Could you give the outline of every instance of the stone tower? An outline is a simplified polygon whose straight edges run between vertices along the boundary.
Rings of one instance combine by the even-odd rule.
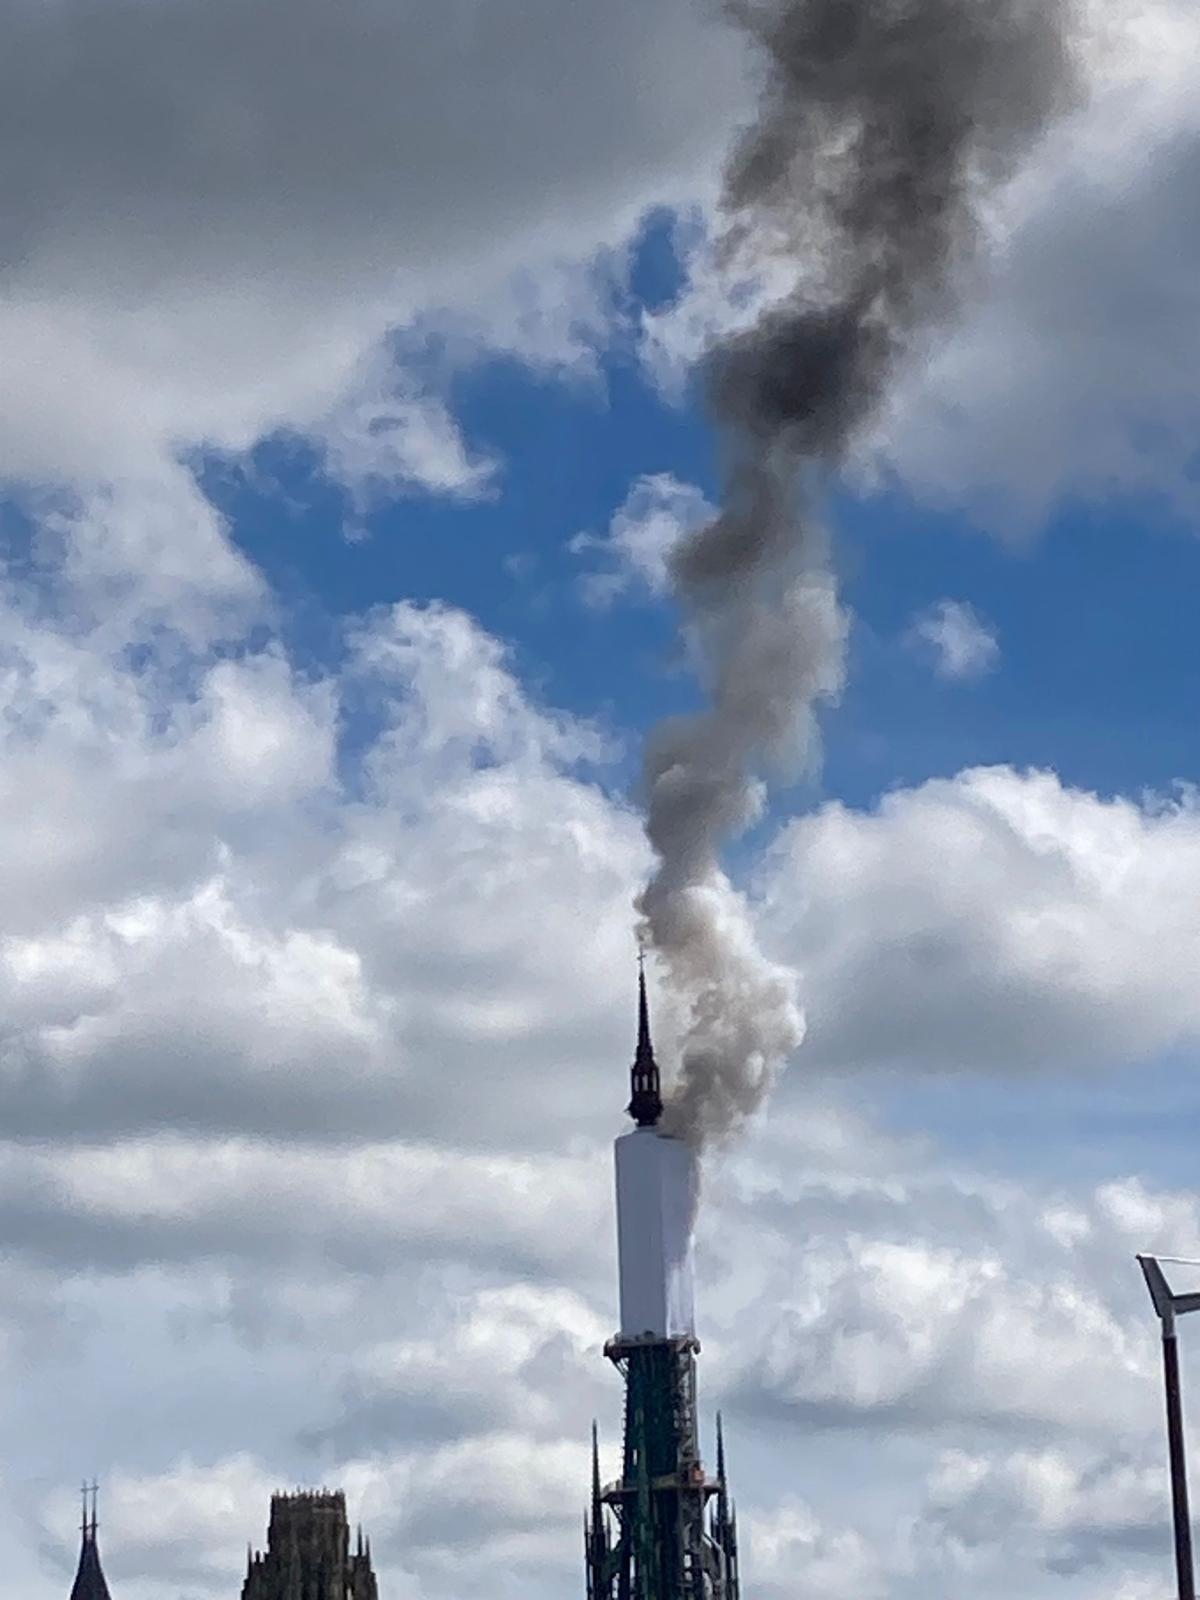
[[[352,1552],[344,1493],[321,1491],[278,1494],[272,1496],[266,1552],[250,1552],[241,1600],[378,1600],[376,1579],[372,1570],[369,1543],[364,1544],[360,1527]]]

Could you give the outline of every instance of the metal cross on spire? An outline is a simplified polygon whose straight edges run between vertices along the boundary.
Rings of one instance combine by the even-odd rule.
[[[86,1540],[95,1538],[97,1526],[96,1508],[99,1484],[95,1481],[90,1484],[85,1480],[81,1486],[82,1510],[81,1532]],[[91,1503],[89,1509],[89,1496]]]

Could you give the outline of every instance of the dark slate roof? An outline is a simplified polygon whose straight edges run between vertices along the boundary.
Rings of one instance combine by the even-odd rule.
[[[93,1534],[85,1536],[81,1550],[79,1564],[70,1600],[111,1600],[100,1562],[98,1547]]]

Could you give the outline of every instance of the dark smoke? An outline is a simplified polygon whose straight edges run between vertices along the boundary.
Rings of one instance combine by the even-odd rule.
[[[647,831],[659,864],[639,904],[650,938],[692,1011],[671,1113],[676,1129],[697,1140],[726,1133],[759,1104],[775,1073],[804,1035],[795,975],[770,963],[755,946],[745,906],[720,869],[720,848],[760,814],[764,779],[813,757],[816,705],[840,690],[845,631],[814,502],[829,474],[845,463],[919,338],[948,317],[979,238],[981,207],[1069,98],[1068,0],[731,0],[730,13],[758,46],[765,68],[758,118],[739,140],[726,173],[724,253],[788,263],[793,288],[709,354],[707,388],[726,451],[726,486],[719,514],[675,551],[671,576],[711,703],[701,714],[662,725],[650,738],[646,759]]]

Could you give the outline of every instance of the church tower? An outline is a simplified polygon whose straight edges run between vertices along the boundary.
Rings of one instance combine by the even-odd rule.
[[[324,1491],[272,1495],[266,1552],[250,1552],[241,1600],[377,1600],[377,1586],[371,1563],[369,1542],[364,1543],[360,1527],[352,1552],[344,1493]]]
[[[70,1600],[110,1600],[110,1594],[101,1565],[97,1537],[97,1509],[98,1485],[85,1483],[82,1489],[83,1511],[81,1529],[82,1538],[79,1562]]]
[[[604,1487],[600,1478],[597,1437],[594,1429],[591,1506],[585,1521],[587,1600],[739,1600],[736,1521],[726,1485],[724,1444],[718,1421],[717,1478],[707,1477],[700,1456],[696,1402],[696,1357],[700,1348],[694,1332],[691,1238],[697,1191],[695,1155],[687,1144],[660,1131],[662,1103],[660,1076],[651,1041],[643,963],[639,972],[638,1035],[628,1112],[637,1126],[616,1140],[615,1151],[621,1331],[605,1348],[625,1383],[623,1471],[619,1482]]]

